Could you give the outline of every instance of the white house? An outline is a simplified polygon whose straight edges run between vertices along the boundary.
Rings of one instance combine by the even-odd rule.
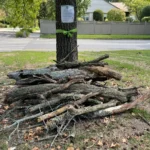
[[[89,21],[93,21],[93,12],[98,9],[102,10],[104,14],[104,18],[108,17],[107,16],[108,11],[112,10],[110,9],[116,9],[114,8],[119,9],[120,9],[124,11],[124,12],[128,11],[127,8],[123,8],[126,6],[123,7],[123,5],[122,7],[123,3],[118,4],[120,3],[115,4],[111,3],[110,3],[104,0],[91,0],[91,3],[87,10],[86,14],[84,18],[84,19]]]

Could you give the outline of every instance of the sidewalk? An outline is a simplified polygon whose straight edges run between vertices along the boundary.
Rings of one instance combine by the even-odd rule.
[[[0,37],[9,37],[7,38],[11,37],[15,37],[15,33],[19,31],[21,29],[19,28],[0,28]],[[40,30],[38,30],[32,33],[30,33],[29,38],[39,38],[40,36]]]
[[[0,28],[0,31],[3,31],[8,32],[6,31],[10,32],[8,31],[15,32],[16,32],[20,30],[20,28]]]

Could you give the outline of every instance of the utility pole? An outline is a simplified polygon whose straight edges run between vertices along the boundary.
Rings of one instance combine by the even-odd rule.
[[[77,8],[76,7],[76,0],[55,0],[56,12],[56,36],[57,58],[57,62],[61,62],[64,58],[66,58],[65,61],[70,61],[70,62],[79,60],[78,59],[77,41],[77,29],[76,12]],[[69,55],[69,57],[65,57]]]

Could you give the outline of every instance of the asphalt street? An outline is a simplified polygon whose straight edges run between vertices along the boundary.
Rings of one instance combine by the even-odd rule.
[[[28,50],[43,51],[55,51],[56,49],[56,40],[54,39],[45,39],[39,38],[39,33],[30,34],[32,35],[28,38],[15,38],[14,36],[14,32],[10,31],[9,32],[1,31],[0,32],[0,52],[15,51],[24,51]],[[78,42],[79,47],[78,50],[81,51],[102,51],[121,50],[150,50],[150,40],[83,40],[79,39]]]

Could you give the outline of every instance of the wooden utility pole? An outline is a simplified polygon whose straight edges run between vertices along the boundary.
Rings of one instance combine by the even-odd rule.
[[[76,12],[76,0],[55,0],[56,4],[55,3],[56,9],[56,43],[57,51],[57,62],[61,62],[64,58],[66,58],[65,61],[77,61],[78,59],[77,41],[77,29]],[[69,57],[65,57],[69,55]]]

